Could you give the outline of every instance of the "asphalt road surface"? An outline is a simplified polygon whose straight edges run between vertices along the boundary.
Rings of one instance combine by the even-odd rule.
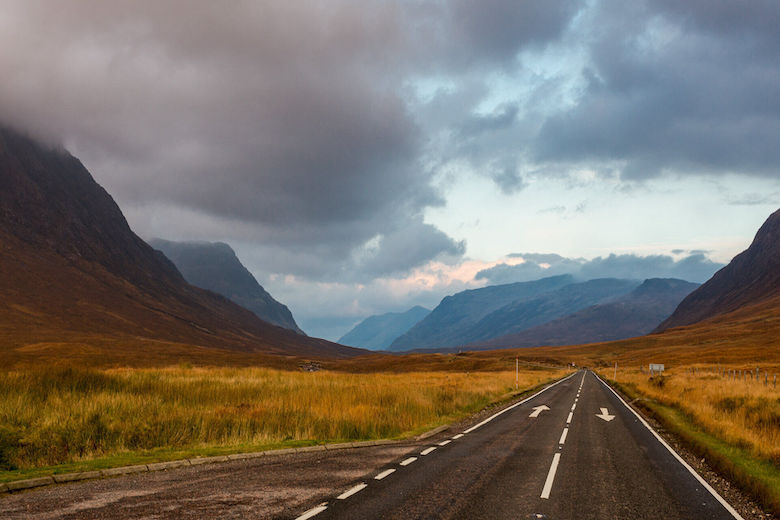
[[[615,393],[590,372],[581,371],[479,423],[418,442],[327,452],[299,453],[68,484],[0,497],[0,519],[193,519],[197,518],[376,519],[698,519],[702,520],[742,518],[678,458]]]
[[[334,519],[380,518],[385,519],[682,519],[715,520],[741,518],[735,511],[683,464],[619,397],[592,373],[582,371],[474,429],[469,429],[462,435],[434,443],[362,480],[332,499],[303,512],[299,518]]]

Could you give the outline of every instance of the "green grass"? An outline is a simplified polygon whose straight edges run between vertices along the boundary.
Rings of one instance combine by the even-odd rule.
[[[700,457],[704,458],[711,467],[752,496],[775,514],[780,514],[780,467],[770,461],[756,458],[750,450],[727,442],[703,430],[690,415],[676,407],[660,403],[654,399],[645,398],[636,400],[635,404],[653,416],[663,427],[681,440],[687,448]],[[610,384],[633,400],[645,396],[632,384],[622,384],[609,380]]]

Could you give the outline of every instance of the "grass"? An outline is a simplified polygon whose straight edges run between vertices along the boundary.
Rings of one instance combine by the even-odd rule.
[[[322,371],[311,373],[261,368],[195,368],[185,366],[150,369],[91,369],[59,368],[0,372],[0,481],[56,472],[78,471],[161,460],[330,442],[404,437],[465,417],[514,392],[515,371],[461,373],[453,372],[424,372],[357,374]],[[523,369],[520,374],[520,388],[526,389],[565,374],[563,369]]]
[[[662,375],[651,377],[636,370],[618,370],[616,385],[631,398],[640,398],[636,403],[654,415],[665,428],[675,434],[694,452],[707,460],[711,466],[752,495],[777,514],[780,513],[780,392],[770,383],[767,387],[761,382],[750,380],[736,380],[717,374],[716,367],[700,366],[697,374],[691,374],[688,367],[677,368]],[[603,375],[611,379],[614,374],[609,370],[604,370]]]

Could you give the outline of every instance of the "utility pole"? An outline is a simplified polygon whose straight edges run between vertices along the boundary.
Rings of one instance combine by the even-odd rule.
[[[519,387],[519,358],[516,357],[516,391]]]
[[[616,361],[615,363],[614,376],[614,380],[616,380],[617,368],[618,364]]]

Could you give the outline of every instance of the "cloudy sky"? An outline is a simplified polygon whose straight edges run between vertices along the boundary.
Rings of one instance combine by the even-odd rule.
[[[305,331],[334,340],[367,314],[435,305],[446,293],[572,271],[582,276],[673,276],[701,282],[748,244],[758,227],[780,204],[780,4],[773,0],[536,1],[456,0],[276,2],[5,0],[0,5],[0,120],[70,149],[114,196],[138,235],[179,240],[220,240],[230,243],[264,286],[291,309]]]

